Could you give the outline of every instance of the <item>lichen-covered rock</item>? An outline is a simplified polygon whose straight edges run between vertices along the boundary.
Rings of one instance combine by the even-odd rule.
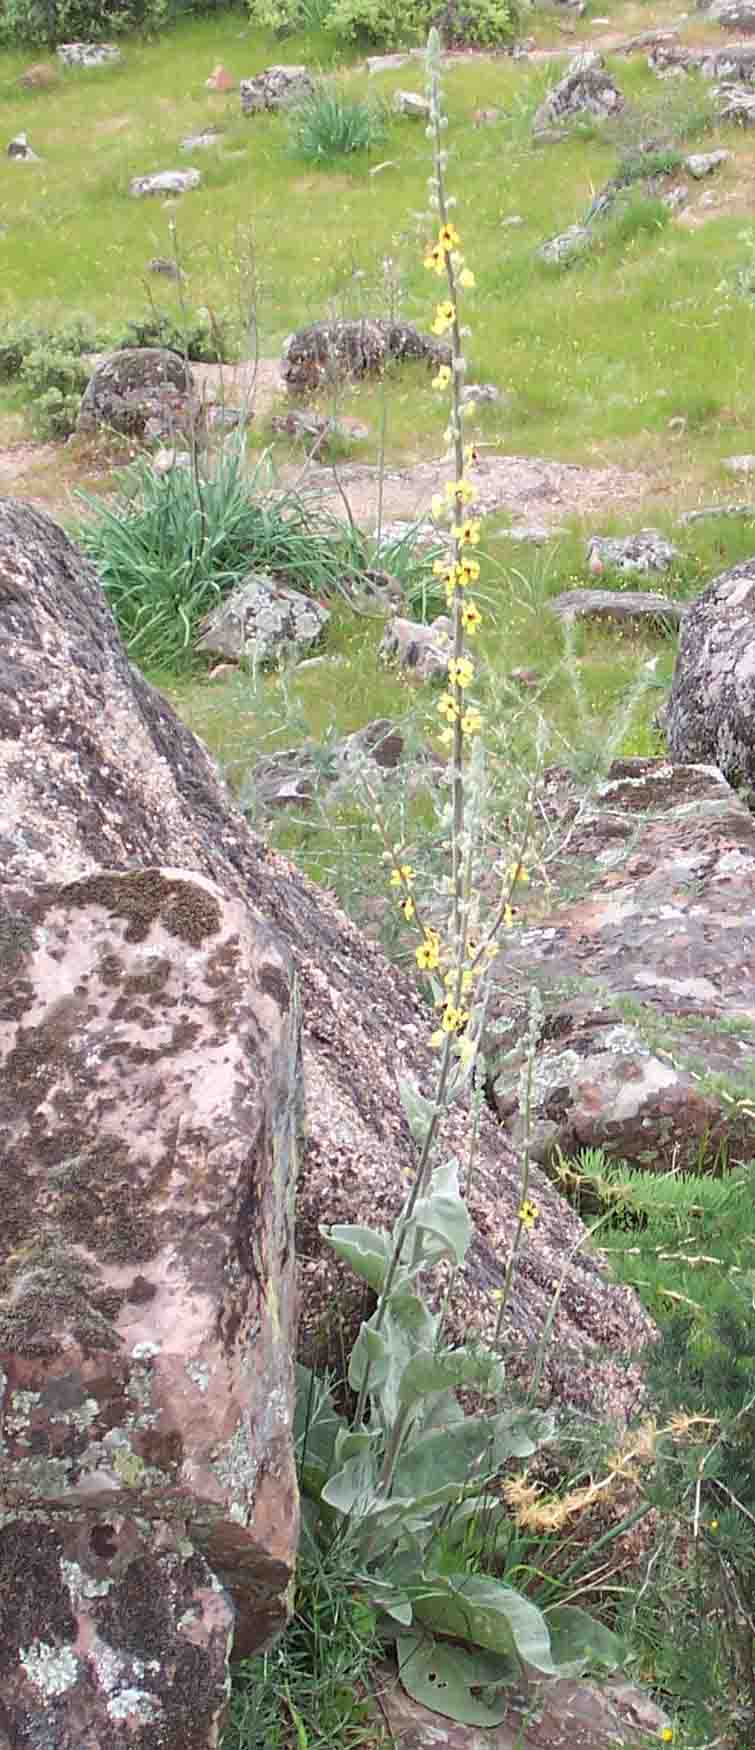
[[[197,641],[197,649],[207,655],[262,665],[300,653],[318,641],[331,616],[328,608],[317,599],[280,584],[264,572],[252,573],[212,610]]]
[[[252,834],[204,749],[128,662],[92,569],[53,521],[28,505],[0,500],[0,860],[6,882],[74,881],[101,866],[125,870],[158,863],[201,872],[284,938],[294,956],[301,992],[307,1118],[297,1213],[297,1247],[301,1299],[300,1354],[336,1363],[362,1315],[361,1287],[326,1250],[319,1230],[323,1221],[394,1222],[415,1155],[397,1088],[397,1071],[430,1086],[437,1059],[427,1045],[429,1011],[416,986],[355,928],[332,899]],[[575,1255],[545,1354],[542,1390],[563,1404],[625,1417],[636,1403],[639,1377],[616,1356],[644,1342],[651,1328],[635,1296],[610,1281],[597,1258],[581,1249]],[[492,1118],[484,1113],[471,1204],[475,1235],[467,1265],[454,1281],[447,1326],[452,1335],[491,1334],[498,1312],[491,1292],[502,1285],[521,1195],[518,1158]],[[511,1376],[529,1378],[563,1258],[584,1233],[579,1221],[545,1176],[534,1170],[531,1193],[542,1211],[525,1270],[516,1271],[505,1323]],[[468,1116],[455,1107],[443,1128],[442,1149],[464,1158],[468,1143]]]
[[[240,800],[246,814],[252,818],[265,813],[274,813],[286,806],[309,807],[318,791],[326,790],[336,796],[359,784],[361,776],[365,775],[373,789],[407,762],[404,734],[388,719],[377,719],[343,739],[326,744],[305,742],[302,746],[263,756],[245,776],[240,787]],[[431,755],[419,761],[420,773],[433,763]]]
[[[613,1680],[602,1683],[580,1678],[545,1679],[531,1670],[507,1693],[508,1707],[505,1721],[501,1726],[480,1728],[456,1722],[411,1699],[391,1670],[385,1669],[380,1686],[381,1714],[387,1721],[395,1744],[407,1750],[618,1750],[622,1746],[635,1750],[639,1743],[648,1744],[670,1729],[669,1717],[633,1683]]]
[[[228,1691],[228,1660],[235,1622],[231,1601],[200,1554],[194,1550],[179,1522],[137,1522],[112,1508],[80,1515],[5,1511],[0,1529],[0,1569],[3,1579],[0,1621],[0,1740],[4,1746],[28,1744],[73,1750],[95,1745],[98,1750],[217,1750]],[[58,1392],[61,1411],[75,1407],[64,1382]]]
[[[274,65],[252,78],[241,80],[239,85],[242,113],[248,115],[284,108],[312,96],[315,89],[315,81],[305,65]]]
[[[291,1441],[292,1388],[290,1352],[294,1326],[292,1235],[299,1103],[298,1013],[289,956],[270,930],[202,875],[160,867],[44,882],[5,883],[0,912],[3,1000],[0,1016],[0,1182],[4,1212],[0,1245],[0,1366],[2,1370],[3,1498],[7,1507],[68,1515],[99,1513],[116,1520],[180,1518],[235,1599],[241,1645],[260,1646],[285,1622],[297,1536],[297,1500]],[[130,1532],[114,1531],[114,1559],[128,1548]]]
[[[597,563],[603,568],[625,575],[648,576],[652,574],[661,574],[670,569],[676,560],[680,557],[678,549],[655,529],[646,529],[625,537],[609,537],[593,535],[587,540],[586,557],[591,568]]]
[[[534,978],[543,996],[545,1019],[535,1067],[533,1149],[543,1161],[557,1144],[568,1156],[589,1145],[644,1167],[689,1169],[724,1144],[734,1159],[755,1154],[755,1121],[742,1072],[750,1059],[755,1007],[755,869],[755,823],[722,779],[711,768],[630,759],[616,762],[594,798],[586,803],[565,772],[551,773],[538,805],[567,848],[550,866],[551,898],[536,894],[537,915],[528,923],[526,899],[521,934],[508,940],[500,975],[507,992],[506,1014],[491,1013],[491,1057],[510,1046],[512,1054],[493,1077],[496,1108],[513,1137],[521,1135],[518,1083],[528,1011],[522,993]],[[720,1097],[715,1079],[723,1076],[732,1098]]]
[[[418,93],[405,90],[399,90],[394,93],[392,105],[393,111],[404,118],[428,120],[430,113],[430,104],[427,98]]]
[[[535,113],[532,126],[535,135],[565,126],[582,115],[604,120],[616,114],[623,108],[624,98],[612,77],[606,70],[601,56],[592,50],[575,56],[564,76],[550,91]]]
[[[746,32],[755,32],[755,0],[713,0],[713,4],[705,8],[707,18],[728,29],[742,30]]]
[[[129,184],[129,193],[134,198],[141,198],[151,196],[171,196],[180,195],[198,188],[201,183],[201,174],[197,169],[188,170],[169,170],[132,178]],[[192,141],[190,150],[197,141]]]
[[[121,348],[98,363],[83,394],[76,429],[85,433],[104,428],[128,437],[158,436],[167,440],[184,431],[200,415],[192,375],[186,362],[179,354],[166,348]]]
[[[121,52],[119,47],[112,43],[75,41],[58,45],[56,52],[58,57],[64,65],[89,69],[111,66],[121,60]]]
[[[296,332],[286,341],[282,358],[282,376],[289,392],[298,394],[312,391],[331,381],[350,376],[358,379],[370,375],[380,375],[390,363],[414,359],[426,362],[434,367],[450,360],[449,348],[432,337],[422,333],[411,323],[379,318],[364,317],[359,319],[323,321]]]
[[[397,616],[387,625],[378,653],[385,662],[395,662],[415,678],[423,681],[446,677],[451,649],[451,622],[447,616],[440,616],[430,624],[419,623]]]
[[[552,266],[568,266],[591,249],[593,242],[593,234],[588,225],[574,224],[558,236],[548,239],[539,246],[536,252],[538,258]]]
[[[686,609],[674,672],[666,722],[667,743],[673,759],[708,763],[718,767],[730,784],[755,789],[755,561],[747,560],[722,574]]]

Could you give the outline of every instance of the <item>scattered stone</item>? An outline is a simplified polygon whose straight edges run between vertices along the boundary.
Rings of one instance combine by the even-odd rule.
[[[533,133],[538,136],[545,130],[560,127],[585,114],[602,120],[615,115],[623,108],[624,99],[599,54],[591,51],[575,57],[563,78],[554,86],[536,112],[533,121]]]
[[[31,65],[19,76],[18,83],[26,90],[38,90],[49,89],[58,83],[59,77],[58,72],[52,64],[43,62]]]
[[[419,94],[409,91],[399,90],[394,94],[392,106],[395,113],[408,118],[428,120],[430,112],[430,105],[429,100]]]
[[[755,75],[755,45],[748,43],[729,43],[725,47],[715,49],[707,48],[694,55],[694,63],[704,77],[714,79],[739,81],[746,85],[751,84]]]
[[[737,85],[723,85],[718,88],[719,105],[718,118],[720,122],[736,122],[745,127],[755,124],[755,92],[748,87]]]
[[[743,923],[755,909],[755,821],[712,767],[634,759],[615,762],[597,793],[587,799],[575,780],[561,769],[549,772],[538,800],[541,821],[566,848],[549,866],[550,893],[531,892],[537,915],[508,937],[500,973],[506,993],[491,1010],[490,1059],[506,1051],[505,1061],[494,1077],[494,1096],[501,1119],[514,1142],[523,1136],[519,1092],[528,1026],[527,992],[534,978],[543,998],[545,1021],[534,1066],[534,1157],[543,1162],[557,1145],[567,1157],[589,1146],[650,1170],[698,1170],[701,1150],[712,1160],[721,1145],[734,1161],[752,1158],[755,1132],[753,1116],[720,1098],[706,1078],[723,1074],[742,1087],[751,1058],[753,1006],[751,933]],[[694,609],[683,622],[682,645],[695,649]],[[631,1019],[624,1019],[623,1004],[631,1002]]]
[[[178,263],[172,258],[156,257],[150,259],[147,263],[147,271],[155,275],[159,275],[179,282],[184,277]]]
[[[452,634],[451,621],[445,616],[439,616],[430,624],[419,623],[399,617],[394,618],[386,628],[379,650],[379,656],[385,662],[397,662],[402,669],[409,671],[418,680],[427,681],[447,676]]]
[[[200,428],[201,409],[195,393],[192,374],[185,360],[176,352],[159,348],[126,348],[109,355],[98,364],[83,394],[77,422],[79,433],[104,428],[128,437],[174,439],[178,433]]]
[[[117,45],[110,43],[74,42],[59,45],[56,51],[58,58],[67,66],[94,69],[112,65],[121,60],[121,51]]]
[[[205,82],[205,88],[211,92],[224,93],[235,91],[236,87],[236,81],[226,68],[221,64],[217,64],[208,78]]]
[[[305,65],[279,65],[270,67],[257,76],[240,81],[239,88],[243,115],[250,115],[266,111],[275,111],[301,101],[312,96],[315,90],[315,82]]]
[[[689,190],[686,184],[676,184],[661,195],[662,204],[672,212],[679,212],[686,205],[689,197]]]
[[[625,575],[647,575],[667,572],[680,557],[678,549],[655,529],[646,529],[625,537],[604,537],[593,535],[587,540],[586,559],[590,566],[596,557],[600,563],[600,568],[615,571]]]
[[[461,405],[466,407],[469,403],[478,404],[488,404],[499,403],[507,398],[497,386],[489,383],[481,384],[467,384],[461,394]]]
[[[679,42],[675,32],[660,33],[651,44],[647,58],[648,69],[662,75],[669,72],[686,71],[695,64],[695,53]]]
[[[720,149],[707,153],[693,153],[684,160],[684,168],[697,180],[701,180],[712,173],[721,165],[731,159],[732,155],[728,150]]]
[[[744,503],[716,504],[685,512],[679,517],[680,525],[689,526],[701,521],[722,517],[741,518],[747,520],[755,520],[755,503],[751,502]]]
[[[176,468],[191,469],[192,459],[189,451],[180,451],[174,448],[161,447],[154,455],[151,464],[153,473],[162,478]]]
[[[292,409],[281,415],[274,415],[271,420],[272,430],[303,443],[308,450],[324,457],[334,445],[365,440],[370,435],[369,427],[355,419],[344,416],[326,416],[313,409]]]
[[[587,225],[574,224],[563,233],[542,243],[536,250],[536,256],[547,264],[565,267],[569,266],[589,251],[593,243],[593,234]]]
[[[5,154],[12,160],[19,163],[28,162],[41,162],[38,156],[30,146],[26,132],[21,132],[9,142]]]
[[[323,603],[294,589],[285,587],[264,572],[252,572],[218,604],[205,621],[196,645],[199,652],[212,656],[243,661],[252,666],[264,666],[283,659],[290,660],[317,642],[330,618],[330,611]]]
[[[189,152],[206,149],[218,145],[222,136],[219,128],[212,126],[198,133],[185,137],[180,143],[180,151]]]
[[[356,378],[381,374],[389,363],[412,359],[423,360],[434,366],[450,362],[450,349],[430,335],[422,334],[412,323],[365,317],[360,319],[324,321],[297,331],[285,343],[282,356],[282,376],[289,392],[299,394],[313,391],[328,383],[349,376]]]
[[[740,454],[723,459],[722,466],[727,472],[739,476],[748,476],[755,473],[755,454]]]
[[[715,765],[732,786],[755,790],[755,560],[747,560],[720,574],[686,610],[677,655],[667,715],[668,746],[671,758]]]
[[[242,781],[240,799],[245,813],[253,820],[291,806],[308,809],[318,794],[325,790],[335,799],[358,784],[361,775],[365,775],[373,787],[394,775],[406,761],[407,751],[403,734],[391,720],[378,719],[341,740],[319,744],[309,741],[298,747],[262,757]],[[430,755],[421,762],[426,769],[434,763]]]
[[[660,622],[677,627],[680,623],[683,610],[680,604],[657,593],[634,591],[619,591],[585,588],[562,592],[549,600],[548,607],[565,623],[571,623],[576,619],[593,619],[624,623],[648,621],[655,625]]]
[[[369,56],[366,61],[366,68],[369,75],[379,74],[385,71],[397,70],[406,65],[410,58],[408,53],[396,53],[392,54]]]
[[[195,169],[180,171],[165,171],[131,179],[129,186],[129,194],[134,198],[157,196],[171,196],[180,195],[198,188],[201,182],[201,173]]]

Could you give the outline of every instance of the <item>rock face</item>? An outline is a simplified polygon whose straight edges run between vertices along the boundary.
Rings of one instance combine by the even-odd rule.
[[[668,746],[673,759],[702,761],[718,767],[732,785],[755,787],[755,560],[739,564],[715,579],[686,611],[677,656],[666,722]]]
[[[262,665],[300,653],[319,639],[330,617],[329,610],[321,603],[297,590],[285,587],[265,573],[252,573],[212,611],[197,643],[197,649],[212,656],[241,660]]]
[[[370,375],[379,375],[390,363],[413,359],[425,361],[434,366],[450,361],[449,349],[431,336],[423,334],[410,323],[367,317],[361,319],[325,321],[295,332],[285,344],[282,359],[282,376],[290,393],[305,393],[317,389],[327,382],[348,376],[359,378]]]
[[[752,0],[713,0],[713,4],[706,9],[707,17],[728,29],[741,30],[747,33],[755,31],[755,5]]]
[[[580,897],[539,903],[537,918],[509,943],[500,970],[506,1001],[497,1043],[491,1033],[491,1051],[512,1050],[494,1081],[493,1095],[502,1120],[514,1137],[522,1131],[517,1089],[527,1008],[516,992],[534,978],[543,996],[544,1024],[535,1066],[534,1151],[542,1161],[557,1144],[567,1156],[587,1146],[603,1147],[612,1156],[659,1170],[692,1168],[724,1143],[734,1158],[749,1159],[755,1150],[755,1120],[742,1078],[751,1057],[755,1004],[755,822],[718,774],[709,767],[630,760],[617,762],[591,802],[584,804],[566,773],[551,773],[542,798],[543,817],[568,834],[566,853],[551,868],[557,894],[582,889]],[[720,1099],[712,1077],[727,1076],[734,1100]]]
[[[324,1249],[319,1226],[325,1220],[393,1224],[415,1155],[396,1087],[397,1067],[429,1088],[436,1058],[427,1047],[429,1013],[416,987],[360,934],[333,902],[251,833],[203,748],[128,663],[89,565],[51,520],[26,505],[5,501],[0,506],[0,858],[7,885],[77,881],[102,867],[123,871],[159,866],[198,871],[289,945],[300,984],[307,1116],[296,1217],[301,1303],[300,1352],[305,1359],[334,1359],[362,1316],[361,1288]],[[651,1327],[634,1296],[608,1280],[597,1258],[581,1249],[574,1261],[546,1351],[543,1389],[564,1404],[626,1416],[635,1403],[638,1376],[615,1358],[645,1340]],[[484,1114],[471,1204],[476,1233],[465,1272],[455,1282],[449,1318],[450,1332],[491,1334],[497,1311],[491,1292],[502,1284],[521,1194],[518,1160],[492,1118]],[[584,1230],[545,1176],[534,1170],[530,1192],[542,1212],[523,1269],[515,1274],[506,1327],[510,1376],[528,1378],[562,1259]],[[444,1124],[443,1153],[465,1155],[467,1116],[455,1107]]]
[[[667,572],[680,556],[678,549],[656,530],[647,528],[627,537],[604,537],[593,534],[587,542],[586,558],[590,567],[596,561],[604,568],[626,575],[647,576]]]
[[[239,81],[242,114],[250,115],[265,111],[275,111],[312,96],[315,89],[315,82],[305,65],[274,65],[255,77]]]
[[[616,114],[623,108],[624,100],[612,77],[606,70],[601,56],[593,51],[576,56],[562,79],[553,87],[537,110],[533,119],[533,131],[536,135],[554,129],[559,129],[581,116],[605,119]]]
[[[562,621],[569,622],[580,619],[608,620],[621,624],[641,621],[679,626],[683,611],[680,604],[654,592],[591,589],[586,588],[563,592],[549,600],[548,606]]]
[[[165,348],[124,348],[104,359],[96,368],[84,392],[78,416],[77,430],[87,432],[104,427],[124,436],[169,439],[186,430],[198,413],[191,370],[180,355]]]

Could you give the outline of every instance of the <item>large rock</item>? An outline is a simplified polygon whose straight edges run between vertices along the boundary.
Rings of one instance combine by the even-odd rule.
[[[113,65],[121,60],[121,52],[118,46],[112,43],[75,41],[58,45],[56,52],[63,65],[88,69],[95,69]]]
[[[199,871],[287,942],[295,960],[301,992],[307,1117],[297,1217],[302,1355],[336,1363],[362,1315],[361,1288],[322,1246],[322,1220],[393,1223],[415,1155],[396,1087],[397,1069],[430,1087],[437,1059],[426,1046],[430,1015],[413,981],[391,966],[330,899],[251,833],[206,752],[127,661],[90,566],[56,526],[31,507],[7,501],[0,504],[0,859],[7,882],[73,881],[104,865],[118,871],[160,864]],[[616,1360],[621,1351],[643,1342],[650,1326],[634,1296],[609,1281],[597,1258],[581,1249],[574,1258],[545,1355],[543,1390],[564,1405],[624,1416],[636,1401],[637,1374]],[[501,1287],[521,1194],[519,1160],[491,1117],[484,1113],[471,1204],[476,1233],[467,1268],[454,1281],[449,1314],[450,1333],[491,1333],[498,1312],[491,1291]],[[563,1258],[584,1232],[578,1219],[537,1169],[530,1190],[542,1213],[523,1269],[516,1273],[505,1320],[511,1377],[529,1378]],[[465,1159],[469,1125],[464,1111],[455,1107],[443,1127],[443,1149]]]
[[[755,1119],[746,1082],[755,1013],[755,866],[755,822],[718,774],[707,767],[628,759],[615,763],[594,797],[586,802],[574,782],[563,771],[550,773],[538,802],[543,823],[565,850],[549,862],[549,892],[534,894],[535,910],[517,934],[507,944],[499,966],[505,1001],[491,1006],[491,1054],[511,1053],[492,1076],[494,1102],[513,1138],[523,1131],[518,1088],[528,1017],[523,992],[534,979],[543,997],[544,1019],[534,1076],[532,1152],[543,1161],[557,1145],[567,1156],[584,1147],[603,1147],[609,1155],[657,1170],[693,1170],[723,1147],[740,1160],[755,1155]]]
[[[254,77],[241,80],[239,87],[242,111],[246,116],[264,111],[273,111],[288,107],[313,95],[315,88],[315,81],[305,65],[273,65]]]
[[[585,116],[603,120],[616,114],[623,108],[624,98],[612,77],[606,70],[601,56],[593,51],[576,55],[564,76],[550,91],[537,110],[533,119],[533,132],[537,135],[554,129],[558,130],[574,120]]]
[[[747,560],[721,575],[689,606],[685,614],[666,721],[668,747],[673,759],[704,762],[718,767],[732,785],[755,788],[755,560]]]
[[[128,437],[150,437],[168,440],[187,430],[199,415],[192,374],[186,362],[179,354],[167,348],[123,348],[108,356],[97,365],[82,397],[76,428],[84,433],[103,428]]]
[[[549,600],[548,607],[566,624],[581,619],[603,620],[619,624],[644,622],[656,627],[660,624],[679,626],[683,612],[681,604],[655,592],[579,588],[561,593]]]
[[[432,337],[422,333],[411,323],[379,318],[324,321],[295,332],[286,342],[282,357],[282,375],[289,393],[305,393],[347,376],[358,378],[381,374],[390,363],[413,359],[427,362],[433,366],[450,361],[449,348]]]
[[[197,189],[201,183],[201,173],[195,169],[188,170],[168,170],[132,178],[129,184],[129,193],[134,198],[176,196]]]
[[[300,654],[319,639],[330,617],[330,612],[323,603],[292,588],[285,587],[266,574],[261,572],[250,574],[212,611],[197,642],[197,649],[212,656],[261,665]]]
[[[706,14],[709,19],[728,29],[741,30],[747,33],[755,31],[755,0],[713,0],[713,4],[706,8]]]
[[[625,537],[607,537],[591,534],[586,544],[586,557],[590,569],[596,571],[606,569],[628,576],[646,576],[662,574],[670,569],[680,557],[679,550],[655,529],[649,528]]]
[[[394,662],[419,681],[447,678],[449,658],[452,652],[451,620],[442,614],[429,624],[414,621],[396,615],[387,626],[378,653],[385,662]]]

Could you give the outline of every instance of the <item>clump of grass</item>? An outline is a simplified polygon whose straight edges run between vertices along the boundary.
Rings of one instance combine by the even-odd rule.
[[[384,105],[345,96],[332,85],[323,83],[306,99],[292,110],[289,120],[291,150],[298,156],[310,162],[327,163],[371,148],[385,139],[388,126]]]

